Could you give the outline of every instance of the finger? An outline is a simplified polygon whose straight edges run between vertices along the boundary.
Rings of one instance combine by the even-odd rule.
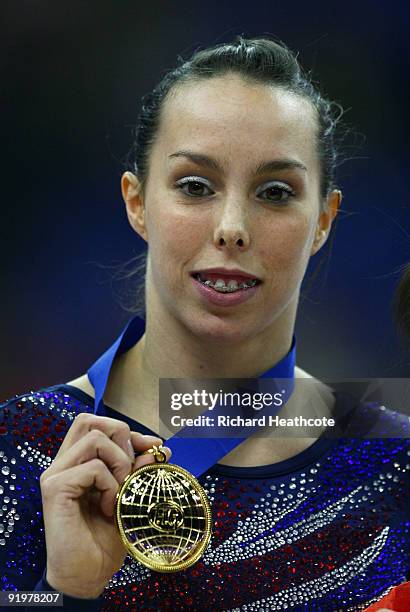
[[[143,454],[136,457],[136,458],[133,464],[132,471],[136,470],[138,468],[155,462],[155,458],[153,454]],[[167,462],[170,459],[172,452],[170,448],[164,446],[160,448],[166,453]]]
[[[87,462],[53,474],[41,482],[41,489],[43,501],[45,507],[58,505],[69,511],[71,507],[74,512],[78,512],[78,505],[72,506],[70,502],[79,500],[87,491],[93,487],[99,491],[101,495],[100,500],[100,506],[102,510],[107,516],[112,517],[114,511],[116,495],[118,490],[118,483],[104,462],[101,459],[95,458]]]
[[[130,458],[134,459],[134,454],[131,441],[130,430],[128,424],[122,421],[108,417],[99,416],[87,413],[80,413],[74,420],[63,441],[55,458],[57,459],[79,440],[83,437],[90,431],[96,429],[104,433],[128,454]]]
[[[118,483],[122,483],[126,475],[130,473],[132,466],[132,462],[129,456],[114,442],[104,433],[99,430],[95,429],[90,431],[83,437],[79,440],[57,459],[56,458],[52,464],[42,475],[46,479],[50,476],[65,471],[74,466],[86,463],[95,458],[102,460],[113,474]]]
[[[136,432],[131,431],[130,434],[133,447],[135,453],[140,453],[144,452],[153,446],[159,446],[163,444],[162,439],[156,436],[150,435],[146,435]]]

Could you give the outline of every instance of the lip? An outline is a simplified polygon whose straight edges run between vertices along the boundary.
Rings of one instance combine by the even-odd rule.
[[[255,279],[261,282],[261,280],[255,275],[246,272],[240,269],[230,269],[222,267],[216,267],[214,268],[200,269],[191,272],[191,277],[201,273],[205,273],[220,274],[227,277],[232,276],[240,276],[246,279]]]
[[[260,283],[248,289],[230,293],[220,293],[200,282],[195,275],[199,273],[197,272],[191,277],[196,290],[204,301],[217,306],[226,307],[230,307],[241,304],[253,298],[260,288]]]

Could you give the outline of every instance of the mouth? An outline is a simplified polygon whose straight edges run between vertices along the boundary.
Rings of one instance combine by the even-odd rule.
[[[209,270],[191,273],[191,276],[203,285],[214,290],[219,293],[233,293],[247,291],[251,289],[262,282],[260,279],[242,271],[217,269],[212,270]]]

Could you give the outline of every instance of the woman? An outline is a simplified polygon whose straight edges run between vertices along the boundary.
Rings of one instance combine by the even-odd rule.
[[[177,574],[159,574],[146,569],[126,555],[113,523],[115,495],[126,474],[153,458],[140,455],[156,442],[159,378],[246,378],[275,373],[294,353],[292,340],[300,289],[309,259],[324,246],[341,203],[341,192],[333,185],[336,160],[334,137],[337,121],[332,106],[303,75],[294,55],[283,45],[267,39],[239,40],[200,52],[168,74],[144,102],[137,131],[134,165],[122,177],[121,186],[130,225],[148,245],[146,284],[146,325],[135,318],[107,357],[73,381],[11,400],[2,407],[8,468],[19,472],[24,499],[4,488],[5,495],[16,498],[20,524],[10,514],[9,536],[4,538],[4,589],[63,591],[67,605],[92,609],[230,609],[359,610],[381,597],[393,585],[402,582],[410,568],[408,542],[409,515],[403,504],[409,483],[408,468],[409,443],[405,440],[335,440],[328,437],[249,437],[199,477],[212,502],[214,529],[211,544],[198,564]],[[357,404],[350,397],[334,393],[323,385],[301,385],[312,377],[295,367],[295,390],[286,406],[287,414],[303,414],[304,406],[314,404],[316,414],[372,414],[407,425],[397,414]],[[15,486],[6,473],[7,487]]]

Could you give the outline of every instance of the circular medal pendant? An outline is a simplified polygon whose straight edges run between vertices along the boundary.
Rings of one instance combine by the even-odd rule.
[[[167,463],[165,454],[157,447],[150,449],[157,462],[139,468],[126,478],[117,495],[116,510],[115,514],[117,527],[124,545],[128,552],[139,562],[150,569],[160,572],[175,572],[183,570],[194,564],[201,556],[209,543],[211,535],[211,508],[206,493],[195,477],[186,470],[176,465]]]

